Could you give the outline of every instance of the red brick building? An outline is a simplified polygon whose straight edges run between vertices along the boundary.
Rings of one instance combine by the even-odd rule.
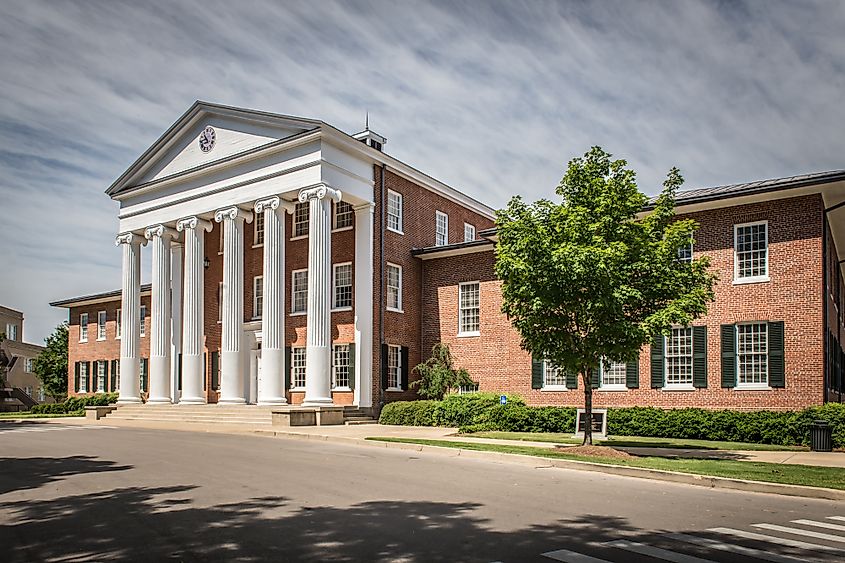
[[[122,402],[155,402],[355,405],[368,410],[389,401],[415,397],[407,385],[435,343],[448,343],[458,364],[467,368],[482,390],[519,393],[533,404],[580,405],[579,382],[521,350],[518,336],[501,311],[501,293],[493,272],[495,236],[493,210],[382,152],[386,139],[368,130],[351,137],[322,122],[197,102],[106,192],[121,204],[119,245],[124,249],[123,289],[52,303],[70,310],[69,394],[118,390]],[[795,408],[842,399],[843,285],[837,247],[845,246],[845,172],[836,172],[679,193],[678,212],[701,223],[691,255],[708,254],[720,279],[708,316],[643,350],[638,363],[611,366],[597,377],[594,405],[731,408]],[[152,284],[141,286],[139,255],[147,240],[152,248]]]

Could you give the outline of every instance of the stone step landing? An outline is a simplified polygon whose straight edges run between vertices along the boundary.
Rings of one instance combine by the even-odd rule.
[[[105,415],[109,420],[116,421],[124,420],[128,421],[175,422],[206,424],[257,425],[272,426],[272,411],[287,408],[284,406],[209,404],[131,404],[120,406],[112,412]],[[353,425],[378,423],[368,413],[354,406],[346,405],[343,411],[345,424]]]

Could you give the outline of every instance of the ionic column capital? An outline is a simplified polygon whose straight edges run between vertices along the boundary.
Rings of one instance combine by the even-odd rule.
[[[212,223],[208,221],[195,216],[191,216],[178,220],[176,225],[177,231],[182,232],[188,229],[203,229],[209,232],[211,231],[213,227]]]
[[[341,191],[331,188],[324,184],[313,187],[303,189],[299,192],[298,199],[301,204],[312,199],[319,199],[321,200],[328,197],[338,203],[341,201],[342,197]]]
[[[215,222],[221,223],[226,219],[236,220],[237,219],[242,219],[249,223],[252,221],[253,215],[251,211],[244,210],[236,206],[222,209],[215,211]]]
[[[146,240],[144,237],[132,232],[127,232],[125,233],[121,233],[116,236],[115,241],[116,246],[119,246],[123,244],[139,244],[141,245],[146,244]]]
[[[152,226],[145,229],[144,236],[146,240],[152,240],[153,237],[157,237],[175,239],[179,238],[179,233],[177,231],[162,224]]]

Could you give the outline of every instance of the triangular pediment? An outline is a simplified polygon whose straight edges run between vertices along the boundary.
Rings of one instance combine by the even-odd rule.
[[[138,187],[207,167],[291,137],[316,129],[322,125],[319,121],[200,102],[196,103],[178,120],[105,192],[109,195],[115,196]]]

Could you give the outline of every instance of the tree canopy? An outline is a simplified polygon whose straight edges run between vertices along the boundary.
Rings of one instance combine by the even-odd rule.
[[[45,339],[45,349],[35,358],[34,369],[44,387],[45,392],[57,401],[63,400],[67,396],[68,380],[68,327],[66,323],[59,324],[52,334]]]
[[[421,375],[419,380],[412,382],[409,386],[418,388],[419,395],[428,399],[442,399],[447,392],[463,387],[475,386],[476,382],[472,381],[467,371],[462,368],[458,369],[454,368],[452,357],[448,345],[440,343],[433,346],[431,356],[427,361],[416,366],[414,370]]]
[[[503,310],[522,337],[522,346],[535,356],[545,358],[559,368],[582,376],[589,421],[591,404],[591,376],[601,363],[635,361],[641,347],[656,335],[668,332],[673,325],[685,326],[707,312],[707,304],[712,301],[715,276],[708,271],[708,257],[687,261],[679,259],[679,251],[692,243],[697,224],[691,219],[678,220],[675,215],[675,193],[683,181],[678,168],[671,168],[660,195],[651,205],[648,197],[637,189],[636,176],[624,160],[615,160],[600,147],[594,147],[582,157],[573,159],[557,188],[560,203],[542,199],[529,205],[516,195],[497,215],[496,275],[502,280]],[[589,424],[584,441],[591,444]]]

